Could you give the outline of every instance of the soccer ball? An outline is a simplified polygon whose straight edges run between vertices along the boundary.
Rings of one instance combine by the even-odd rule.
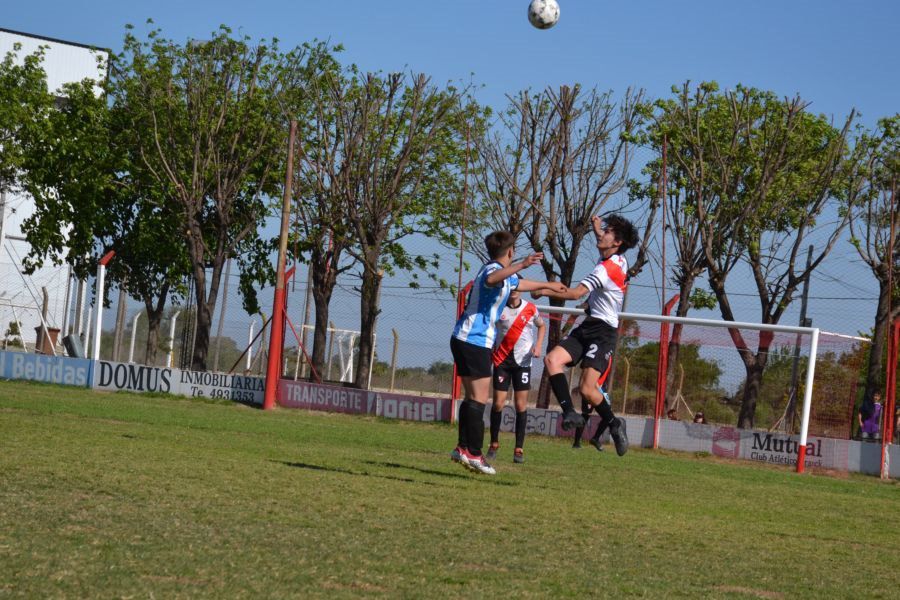
[[[531,24],[538,29],[548,29],[554,26],[557,22],[559,18],[560,12],[559,6],[556,0],[531,0],[528,9],[528,17]]]

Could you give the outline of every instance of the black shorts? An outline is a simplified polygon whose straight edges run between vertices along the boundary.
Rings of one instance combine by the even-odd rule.
[[[482,378],[491,376],[493,368],[492,353],[492,349],[479,346],[462,341],[454,337],[451,337],[451,350],[457,370],[457,375],[463,377]]]
[[[601,373],[601,385],[605,382],[615,349],[618,330],[604,321],[588,318],[559,343],[572,357],[571,367],[579,363],[584,368],[593,368]]]
[[[531,389],[530,377],[531,373],[531,366],[522,366],[517,364],[510,355],[503,363],[494,367],[493,376],[493,386],[495,390],[504,391],[508,391],[511,383],[514,391],[526,391]]]

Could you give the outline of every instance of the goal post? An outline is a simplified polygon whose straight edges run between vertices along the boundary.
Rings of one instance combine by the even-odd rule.
[[[696,336],[697,332],[711,329],[728,330],[729,338],[737,332],[742,335],[752,332],[763,335],[770,333],[771,351],[775,351],[779,342],[783,345],[794,344],[786,336],[805,340],[805,375],[801,384],[797,382],[802,391],[802,410],[799,437],[796,450],[796,472],[804,473],[810,426],[819,342],[821,333],[819,328],[694,318],[623,312],[620,316],[620,330],[625,327],[624,335],[629,335],[627,328],[629,324],[652,323],[692,327],[697,339],[704,339],[704,335]],[[562,318],[569,315],[581,316],[585,314],[584,309],[539,305],[538,310],[551,318]],[[644,367],[654,371],[653,375],[658,385],[665,385],[666,373],[658,372],[666,362],[657,360],[655,355],[651,364]],[[664,418],[657,400],[653,403],[652,417],[657,431],[659,421]],[[718,341],[719,352],[728,353],[727,342]],[[667,348],[662,347],[665,343],[659,344],[661,337],[656,337],[660,352],[666,352]],[[666,392],[658,389],[653,392],[653,399]],[[732,357],[738,353],[732,344],[729,351]],[[703,352],[703,341],[694,344]],[[635,370],[635,363],[631,359],[631,370]],[[645,363],[650,362],[650,356],[645,356]],[[847,415],[848,427],[851,415]],[[743,371],[743,364],[738,368]],[[732,366],[732,371],[739,370]]]

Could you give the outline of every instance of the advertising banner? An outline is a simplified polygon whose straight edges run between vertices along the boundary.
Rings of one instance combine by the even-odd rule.
[[[353,414],[375,414],[374,395],[370,395],[367,391],[344,387],[289,380],[281,380],[278,387],[277,400],[278,405],[289,408],[296,408]]]
[[[92,364],[91,360],[17,352],[0,351],[0,378],[6,379],[23,380],[86,387],[90,386]]]
[[[98,361],[94,368],[93,388],[110,391],[155,392],[203,398],[224,399],[251,404],[262,404],[264,392],[264,379],[257,377],[252,377],[234,374],[188,371],[175,369],[105,361]]]
[[[169,368],[151,367],[142,365],[101,361],[97,361],[94,366],[92,387],[96,389],[114,391],[179,393],[175,391],[176,380],[173,369]]]
[[[387,418],[425,422],[450,421],[451,401],[447,399],[414,396],[384,392],[368,392],[375,399],[375,415]]]
[[[247,404],[263,405],[265,382],[264,378],[232,374],[173,370],[174,384],[174,393],[186,396],[230,400]]]

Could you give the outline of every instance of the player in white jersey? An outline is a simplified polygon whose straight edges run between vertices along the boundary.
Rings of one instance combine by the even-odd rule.
[[[544,362],[552,389],[564,412],[562,427],[567,430],[584,426],[584,417],[576,412],[573,406],[565,373],[566,367],[580,363],[582,367],[580,390],[582,396],[601,417],[600,433],[608,427],[619,456],[627,452],[628,444],[624,420],[616,418],[602,390],[609,374],[617,337],[618,315],[621,309],[627,284],[627,263],[622,254],[638,243],[638,232],[632,223],[618,215],[611,215],[602,220],[596,216],[591,219],[601,259],[589,275],[578,284],[561,294],[534,292],[535,298],[544,295],[561,299],[576,300],[589,293],[586,319],[546,355]]]
[[[513,457],[515,463],[525,462],[523,449],[527,419],[527,400],[530,386],[532,357],[541,357],[546,326],[535,305],[523,299],[517,289],[510,293],[509,299],[497,322],[497,341],[493,354],[494,371],[493,376],[494,395],[490,421],[490,432],[491,440],[487,456],[488,460],[494,459],[499,448],[499,434],[502,418],[502,411],[506,402],[510,385],[514,389],[515,425],[516,440]]]
[[[507,231],[496,231],[485,237],[485,246],[491,261],[482,267],[475,279],[464,310],[456,324],[451,341],[451,349],[458,374],[462,381],[466,396],[459,409],[458,420],[458,445],[451,453],[451,459],[476,472],[494,474],[495,470],[486,462],[481,451],[484,434],[484,411],[490,395],[490,380],[493,366],[492,357],[493,346],[496,335],[496,322],[511,290],[530,291],[544,290],[563,294],[567,289],[562,283],[534,281],[518,278],[517,273],[523,269],[539,262],[543,257],[542,253],[531,254],[519,263],[512,264],[515,237]]]

